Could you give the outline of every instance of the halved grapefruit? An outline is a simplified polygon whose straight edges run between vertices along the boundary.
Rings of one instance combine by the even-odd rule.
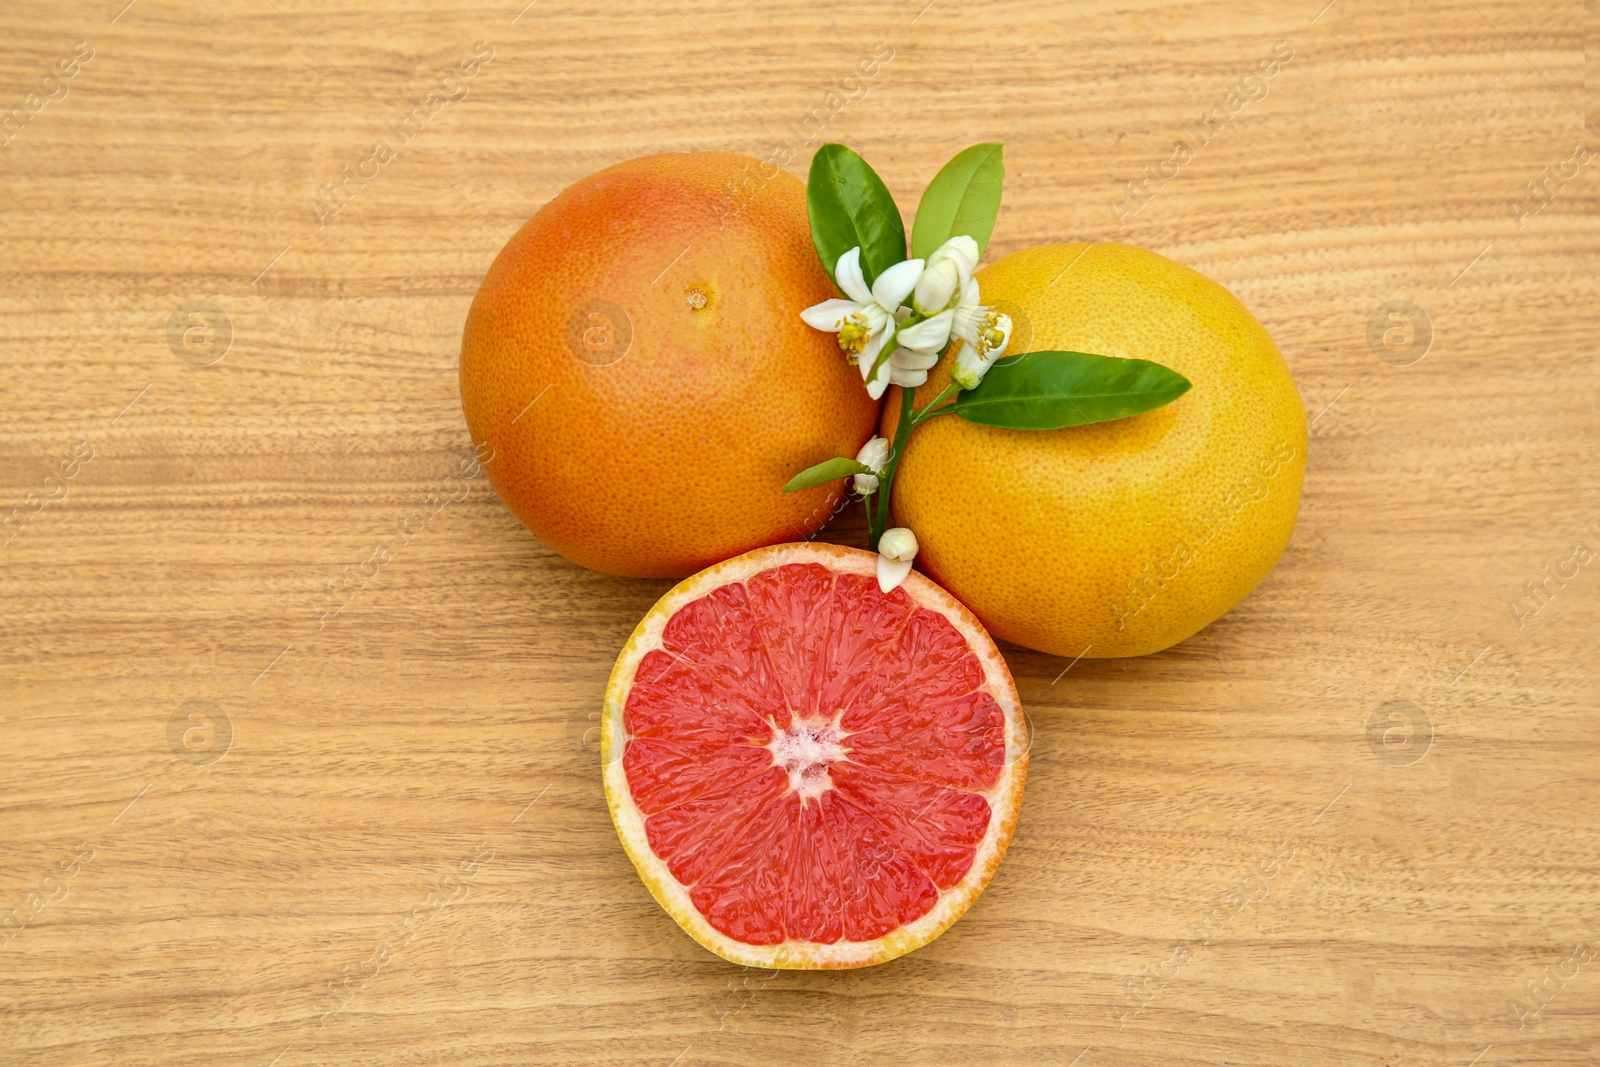
[[[704,570],[669,590],[638,625],[610,675],[602,721],[602,755],[608,804],[624,848],[657,901],[697,942],[732,962],[770,968],[846,968],[882,963],[926,944],[961,917],[990,880],[1013,834],[1027,771],[1027,729],[1007,665],[973,614],[918,572],[886,596],[876,584],[876,553],[806,542],[758,549]]]

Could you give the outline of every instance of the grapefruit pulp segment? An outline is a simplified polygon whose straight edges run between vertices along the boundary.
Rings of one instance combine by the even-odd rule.
[[[612,673],[601,726],[606,793],[624,847],[658,902],[700,943],[734,962],[772,967],[850,967],[882,962],[926,943],[959,918],[991,878],[1014,828],[1026,771],[1026,731],[1010,674],[989,637],[965,608],[919,574],[888,595],[876,587],[876,555],[832,545],[794,544],[755,550],[687,579],[663,597],[636,629]]]

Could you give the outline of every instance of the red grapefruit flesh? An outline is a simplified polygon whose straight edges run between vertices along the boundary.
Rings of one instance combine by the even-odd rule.
[[[701,944],[733,962],[767,967],[836,969],[884,962],[929,942],[963,914],[990,880],[1012,835],[1026,774],[1027,734],[1010,672],[987,634],[966,608],[917,572],[887,596],[876,586],[876,554],[831,545],[791,544],[756,550],[703,571],[670,590],[637,627],[610,676],[602,724],[606,793],[623,846],[659,903]]]

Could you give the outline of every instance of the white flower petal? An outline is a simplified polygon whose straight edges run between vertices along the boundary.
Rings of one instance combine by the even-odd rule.
[[[951,369],[951,378],[961,388],[966,390],[975,389],[995,360],[983,358],[971,344],[963,342]]]
[[[941,353],[937,351],[931,352],[926,352],[900,347],[895,350],[891,357],[891,363],[898,370],[915,370],[926,371],[936,365],[939,360]]]
[[[909,327],[904,327],[899,330],[897,336],[898,343],[904,347],[925,351],[941,350],[948,344],[952,323],[955,317],[955,311],[948,310]]]
[[[872,288],[873,299],[882,307],[893,310],[903,304],[913,291],[926,263],[921,259],[905,260],[883,271],[874,282]]]
[[[959,265],[947,256],[942,259],[937,251],[929,260],[927,266],[918,281],[913,294],[913,306],[920,314],[928,315],[936,314],[949,306],[962,287],[962,279]]]
[[[966,263],[968,267],[968,275],[975,269],[981,254],[978,244],[974,238],[965,234],[958,234],[947,240],[942,247],[948,253]]]
[[[867,390],[870,398],[875,399],[880,399],[890,383],[889,379],[892,368],[890,360],[885,359],[875,374],[871,374],[870,369],[865,373]]]
[[[873,294],[866,284],[860,266],[861,249],[858,245],[840,256],[835,266],[835,280],[842,292],[859,304],[868,304],[873,302]]]
[[[916,388],[926,383],[928,375],[926,370],[913,370],[891,365],[889,379],[889,383],[904,388]]]
[[[879,553],[895,561],[909,561],[915,557],[920,547],[913,530],[906,527],[895,527],[884,531],[879,540]]]
[[[947,264],[953,268],[957,278],[955,289],[957,293],[964,291],[976,267],[981,254],[976,241],[968,235],[957,235],[948,240],[929,256],[928,264],[929,270]]]
[[[896,527],[883,532],[878,543],[877,577],[881,591],[888,593],[901,584],[910,573],[913,560],[920,547],[913,531],[904,527]]]
[[[970,344],[978,344],[978,332],[985,327],[990,311],[987,307],[979,305],[969,305],[964,303],[954,309],[951,326],[951,334]]]
[[[877,562],[877,580],[881,591],[886,594],[899,587],[910,574],[913,565],[911,560],[899,561],[894,561],[880,555]]]
[[[832,332],[837,332],[845,319],[861,310],[861,305],[851,300],[832,298],[805,309],[800,314],[804,322],[816,329]]]
[[[869,378],[879,356],[882,352],[891,335],[886,331],[870,334],[866,344],[858,359],[858,364],[864,380]]]
[[[882,436],[874,436],[863,445],[856,455],[856,461],[874,469],[881,471],[887,463],[890,452],[890,441]]]

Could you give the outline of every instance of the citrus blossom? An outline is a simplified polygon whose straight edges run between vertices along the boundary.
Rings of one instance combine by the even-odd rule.
[[[860,264],[860,246],[841,255],[835,266],[835,280],[848,299],[832,298],[802,310],[801,318],[813,328],[837,333],[839,346],[860,370],[869,395],[874,400],[880,398],[889,385],[890,360],[880,358],[885,348],[895,336],[901,317],[896,315],[921,276],[924,261],[920,259],[904,261],[882,272],[868,288]]]

